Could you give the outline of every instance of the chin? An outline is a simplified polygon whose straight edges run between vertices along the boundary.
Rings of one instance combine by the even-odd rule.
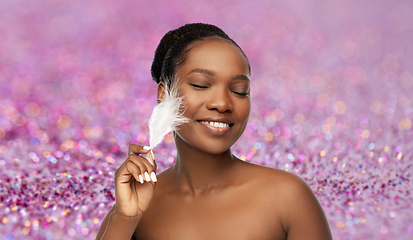
[[[205,140],[195,139],[187,139],[179,134],[175,132],[174,136],[175,138],[175,142],[178,146],[178,144],[182,144],[186,145],[186,148],[191,148],[197,151],[198,151],[213,155],[217,155],[222,154],[230,150],[230,149],[233,144],[227,141],[219,140],[214,140],[210,139],[206,141]]]
[[[226,148],[221,147],[223,146],[216,147],[210,146],[212,147],[204,148],[199,148],[199,150],[208,154],[215,155],[219,155],[224,153],[230,150],[231,146],[230,146]]]

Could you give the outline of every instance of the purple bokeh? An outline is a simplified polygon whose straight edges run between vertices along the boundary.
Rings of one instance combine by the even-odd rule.
[[[114,202],[113,172],[123,162],[129,143],[148,144],[148,119],[156,100],[156,84],[150,78],[150,67],[154,51],[163,33],[189,22],[203,22],[215,24],[224,29],[243,49],[252,65],[252,112],[246,131],[233,148],[234,153],[244,160],[293,172],[305,179],[315,192],[325,211],[335,239],[413,239],[412,193],[413,81],[413,5],[411,1],[357,0],[221,1],[157,1],[109,0],[95,1],[7,0],[0,3],[0,239],[94,239],[101,221]],[[155,152],[161,171],[173,164],[176,153],[172,138],[169,134]]]

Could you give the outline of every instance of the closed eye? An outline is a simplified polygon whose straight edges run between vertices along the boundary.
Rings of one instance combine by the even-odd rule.
[[[231,92],[239,96],[248,96],[250,91],[249,90],[249,86],[248,88],[242,87],[235,87],[231,89]]]
[[[193,84],[189,84],[195,88],[201,89],[205,89],[209,87],[208,86]]]
[[[239,92],[233,91],[234,94],[241,96],[246,96],[250,93],[246,92]]]

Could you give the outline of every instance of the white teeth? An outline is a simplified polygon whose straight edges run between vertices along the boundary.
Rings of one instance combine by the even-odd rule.
[[[201,123],[208,124],[214,127],[219,128],[224,128],[229,127],[229,124],[220,122],[215,122],[201,121]]]

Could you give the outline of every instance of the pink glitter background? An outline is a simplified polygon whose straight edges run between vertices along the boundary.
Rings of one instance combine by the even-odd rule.
[[[412,193],[413,109],[413,1],[357,0],[221,1],[111,0],[95,1],[7,0],[0,3],[0,239],[94,239],[101,221],[114,202],[113,173],[125,158],[127,147],[132,142],[148,145],[148,119],[155,102],[156,84],[150,78],[150,66],[155,48],[165,32],[188,22],[205,22],[219,25],[243,48],[250,60],[253,72],[252,91],[252,113],[246,132],[233,148],[234,153],[247,161],[290,171],[299,175],[309,183],[324,208],[335,239],[413,239]],[[161,171],[173,164],[176,152],[170,134],[155,151]]]

